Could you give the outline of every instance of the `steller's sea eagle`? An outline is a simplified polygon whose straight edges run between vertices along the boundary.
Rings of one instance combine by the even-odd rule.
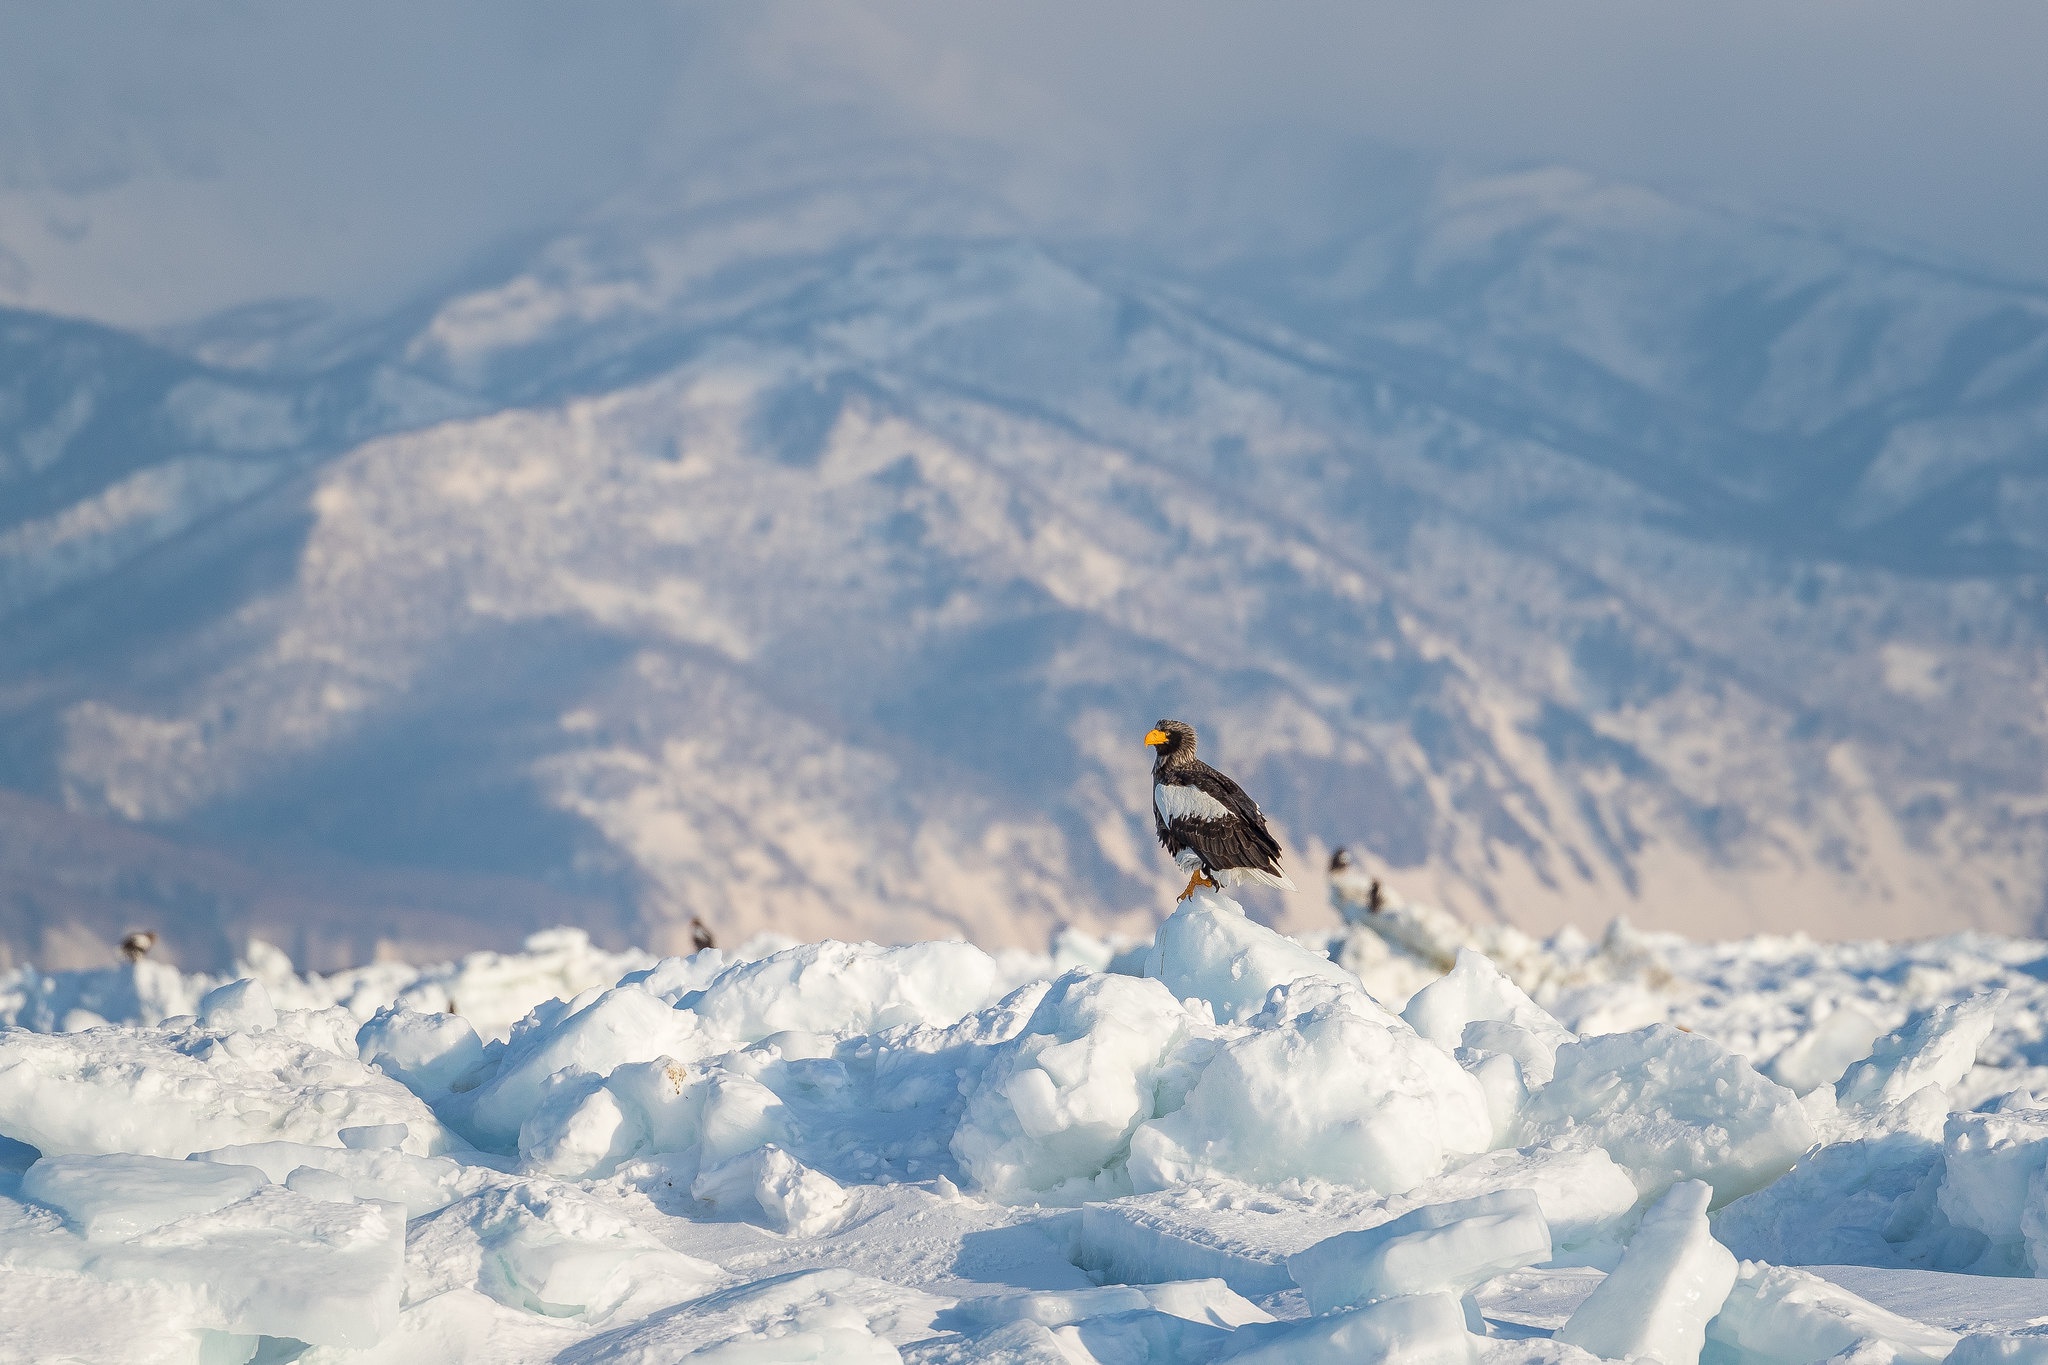
[[[1196,758],[1196,731],[1184,722],[1162,719],[1144,738],[1156,751],[1153,767],[1153,805],[1158,839],[1180,868],[1190,873],[1190,881],[1177,900],[1187,900],[1198,885],[1212,888],[1255,882],[1291,891],[1296,888],[1280,867],[1281,850],[1257,804],[1230,778]]]

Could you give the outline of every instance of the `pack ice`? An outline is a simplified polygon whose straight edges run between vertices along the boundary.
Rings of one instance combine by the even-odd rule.
[[[1615,926],[1604,938],[1467,935],[1439,913],[1425,952],[1366,923],[1326,938],[1287,939],[1213,892],[1188,900],[1146,945],[1104,945],[1067,930],[1047,954],[992,957],[967,944],[771,943],[674,959],[601,953],[570,930],[442,966],[303,976],[258,944],[234,980],[184,976],[165,966],[0,979],[0,1360],[345,1362],[1441,1362],[1712,1361],[1715,1365],[2048,1360],[2048,1196],[2048,945],[1970,935],[1933,944],[1692,943]]]

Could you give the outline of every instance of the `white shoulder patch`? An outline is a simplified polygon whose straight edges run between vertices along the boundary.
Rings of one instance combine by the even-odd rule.
[[[1228,807],[1211,795],[1193,786],[1156,784],[1154,790],[1155,806],[1163,820],[1170,822],[1176,819],[1212,820],[1228,818],[1232,815]]]

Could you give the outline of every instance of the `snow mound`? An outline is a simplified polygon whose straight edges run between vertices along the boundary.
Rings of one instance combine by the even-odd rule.
[[[809,1168],[772,1144],[759,1147],[700,1172],[690,1187],[693,1198],[713,1208],[724,1210],[736,1208],[761,1215],[768,1226],[781,1233],[810,1238],[828,1232],[840,1222],[850,1201],[847,1192],[829,1177]]]
[[[1052,983],[1018,1036],[998,1046],[966,1097],[965,1111],[949,1145],[965,1176],[979,1189],[999,1199],[1064,1199],[1129,1192],[1123,1169],[1134,1133],[1192,1083],[1203,1042],[1216,1032],[1206,1019],[1191,1013],[1161,984],[1152,980],[1071,972]]]
[[[1439,1172],[1451,1158],[1488,1149],[1494,1128],[1479,1084],[1442,1051],[1372,1002],[1360,988],[1307,977],[1275,990],[1268,1008],[1254,1017],[1248,1031],[1221,1043],[1175,1111],[1141,1125],[1131,1137],[1130,1174],[1137,1189],[1156,1189],[1222,1176],[1263,1183],[1312,1178],[1399,1194]]]
[[[445,1094],[464,1076],[479,1069],[485,1058],[485,1047],[467,1018],[446,1012],[423,1013],[395,1004],[379,1011],[357,1032],[357,1049],[362,1059],[420,1095]]]
[[[542,1005],[515,1027],[508,1043],[493,1055],[495,1066],[488,1078],[450,1106],[463,1116],[462,1125],[481,1145],[502,1150],[518,1142],[523,1125],[541,1104],[544,1086],[556,1074],[571,1070],[602,1079],[627,1063],[698,1055],[701,1026],[693,1013],[675,1008],[639,985],[627,985]]]
[[[730,1042],[747,1043],[790,1030],[816,1034],[869,1033],[900,1024],[945,1025],[993,1002],[1004,991],[995,961],[979,949],[962,942],[928,942],[891,948],[828,941],[798,946],[725,971],[702,990],[685,995],[676,1003],[690,1011],[710,1034]]]
[[[1199,891],[1163,922],[1143,965],[1143,976],[1161,981],[1176,998],[1204,1000],[1221,1022],[1237,1023],[1259,1012],[1271,990],[1301,980],[1317,980],[1363,992],[1356,978],[1325,956],[1250,920],[1236,901],[1210,891]]]
[[[417,1096],[352,1055],[300,1041],[281,1028],[232,1032],[191,1024],[148,1030],[103,1027],[68,1035],[42,1035],[14,1029],[0,1034],[0,1134],[47,1154],[126,1153],[170,1157],[241,1143],[281,1140],[340,1147],[342,1128],[402,1123],[407,1149],[422,1156],[462,1145]]]
[[[1574,1040],[1574,1035],[1543,1010],[1489,960],[1470,949],[1462,949],[1451,971],[1412,996],[1401,1016],[1421,1035],[1450,1052],[1462,1047],[1502,1053],[1514,1058],[1524,1081],[1532,1087],[1548,1083],[1554,1074],[1557,1049]]]
[[[1464,943],[1449,970],[1419,979],[1397,1015],[1342,965],[1206,894],[1178,908],[1150,946],[1117,948],[1070,932],[1045,953],[990,956],[965,944],[815,944],[677,958],[601,954],[575,934],[441,968],[295,978],[280,954],[256,952],[232,981],[136,970],[20,988],[17,1017],[70,1032],[0,1031],[0,1289],[30,1360],[524,1361],[1149,1362],[1384,1360],[1560,1365],[1633,1357],[1743,1365],[2036,1359],[2042,1336],[1983,1296],[1937,1314],[1821,1263],[1918,1269],[1967,1286],[2048,1267],[2048,979],[2048,947],[1995,941],[1824,948],[1783,940],[1707,949],[1619,928],[1598,943],[1493,936],[1514,953],[1496,962]],[[146,1342],[103,1330],[111,1313],[148,1315]],[[1574,1033],[1646,1012],[1676,1020],[1617,1033]]]
[[[1706,1038],[1661,1024],[1637,1032],[1581,1039],[1557,1049],[1555,1077],[1530,1097],[1519,1132],[1522,1143],[1568,1138],[1601,1145],[1632,1176],[1645,1199],[1654,1199],[1678,1181],[1702,1180],[1712,1187],[1716,1202],[1724,1202],[1764,1186],[1785,1173],[1817,1140],[1812,1122],[1794,1094],[1759,1075],[1747,1062]]]

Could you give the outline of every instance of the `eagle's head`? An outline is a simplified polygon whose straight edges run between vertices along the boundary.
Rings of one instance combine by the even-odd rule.
[[[1176,720],[1161,719],[1145,737],[1145,744],[1155,748],[1158,762],[1163,762],[1183,758],[1192,758],[1196,750],[1196,733],[1192,726]]]

